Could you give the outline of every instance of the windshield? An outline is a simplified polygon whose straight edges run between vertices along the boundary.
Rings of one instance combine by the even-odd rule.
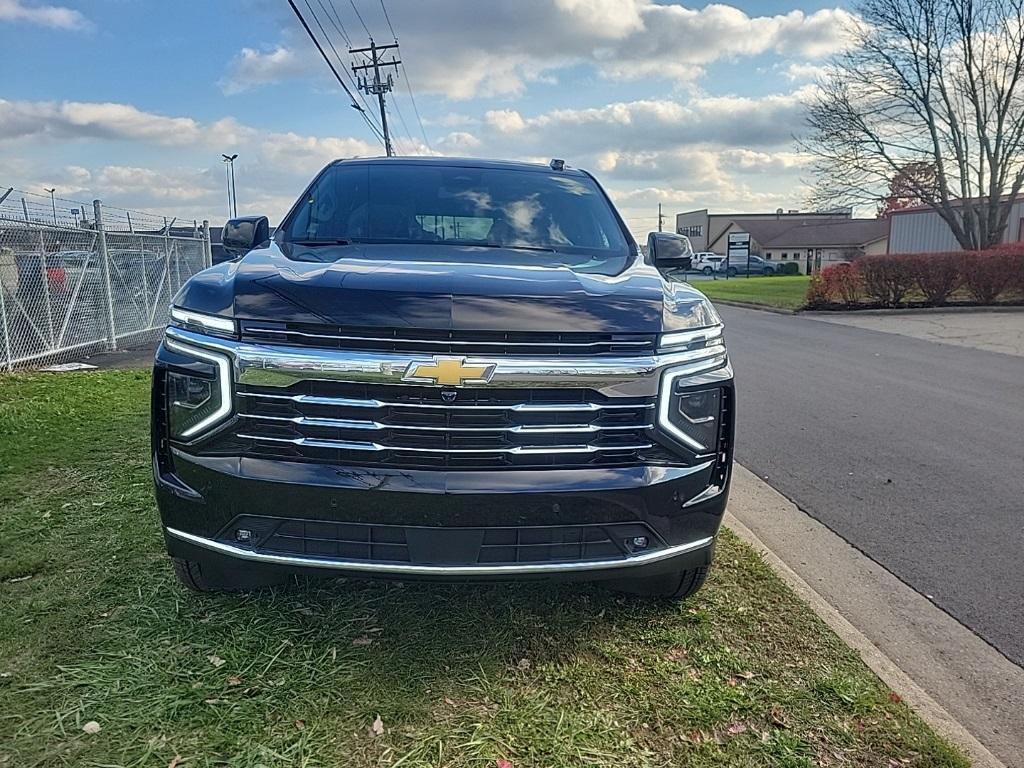
[[[478,246],[488,252],[472,252],[472,259],[492,262],[608,268],[610,261],[624,265],[629,253],[627,242],[606,198],[589,177],[556,172],[396,163],[343,163],[326,168],[285,223],[283,237],[296,244],[404,243]],[[363,249],[360,255],[373,258],[373,249]],[[514,254],[494,248],[518,249]]]

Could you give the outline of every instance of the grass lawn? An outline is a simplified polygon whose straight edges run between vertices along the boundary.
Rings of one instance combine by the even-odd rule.
[[[313,580],[242,596],[195,596],[176,586],[166,561],[151,493],[147,430],[147,372],[0,376],[0,766],[237,766],[471,766],[506,768],[573,766],[966,766],[966,760],[932,733],[774,575],[750,549],[725,534],[708,587],[685,605],[647,604],[586,585],[459,585]]]
[[[749,277],[739,276],[735,278],[695,282],[694,286],[706,294],[711,300],[721,299],[745,302],[789,309],[798,309],[804,306],[809,278],[805,275],[791,275],[793,276]]]

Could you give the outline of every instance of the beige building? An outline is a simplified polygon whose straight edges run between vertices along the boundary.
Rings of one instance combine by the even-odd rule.
[[[724,254],[727,250],[728,234],[738,232],[750,233],[752,252],[774,263],[795,262],[802,274],[815,272],[832,264],[850,261],[862,255],[887,252],[889,221],[884,219],[853,219],[849,211],[821,213],[778,212],[769,214],[710,214],[705,209],[676,215],[676,231],[689,237],[695,251],[711,251]]]

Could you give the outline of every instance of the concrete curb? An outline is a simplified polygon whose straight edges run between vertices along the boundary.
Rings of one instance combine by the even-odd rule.
[[[936,732],[962,748],[976,768],[1008,768],[958,721],[817,592],[773,552],[745,525],[728,511],[724,520],[726,525],[741,539],[762,553],[767,563],[815,612],[841,639],[856,650],[870,669],[895,692]]]
[[[794,310],[746,302],[713,298],[709,296],[709,300],[714,304],[718,304],[742,308],[762,311],[785,315],[797,315],[802,310]],[[696,287],[699,291],[699,286]]]
[[[963,314],[986,313],[1024,313],[1024,305],[992,305],[990,306],[951,306],[910,308],[847,310],[801,310],[806,314],[817,317],[825,317],[832,316],[847,317],[869,315],[911,315],[959,313]]]

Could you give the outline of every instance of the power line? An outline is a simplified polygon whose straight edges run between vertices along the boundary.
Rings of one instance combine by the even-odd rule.
[[[388,12],[385,5],[384,0],[380,0],[381,5],[384,17],[388,27],[391,32],[393,38],[397,41],[397,36],[392,25]]]
[[[300,22],[303,28],[327,64],[335,78],[350,99],[352,108],[357,110],[374,133],[384,142],[384,138],[379,130],[368,118],[365,110],[357,102],[353,94],[341,77],[301,13],[293,0],[288,0],[289,5]]]
[[[413,109],[424,143],[429,151],[432,151],[416,102],[408,73],[407,67],[403,63],[401,69],[406,87]],[[387,10],[384,0],[380,0],[381,6],[386,23],[396,43],[399,41]],[[411,134],[406,127],[406,131],[411,139]]]
[[[423,122],[419,113],[409,78],[407,68],[403,63],[402,68],[403,79],[406,85],[408,93],[424,142],[429,150],[432,151],[432,148],[426,134]]]
[[[308,0],[304,0],[307,7],[314,20],[335,56],[340,66],[344,68],[344,64],[330,37],[324,28]],[[381,138],[379,125],[373,120],[369,105],[362,93],[360,91],[360,98],[365,108],[364,114],[369,121],[374,122],[374,128],[377,133],[379,138]],[[352,74],[346,71],[350,83],[358,90],[359,87]],[[324,7],[322,1],[318,0],[322,8]],[[343,33],[343,37],[347,39],[347,35]],[[326,8],[324,8],[325,15],[327,13]],[[330,22],[330,17],[328,13],[328,19]]]
[[[373,36],[362,17],[354,1],[355,0],[350,0],[350,3],[359,21],[363,27],[368,37],[372,39]]]
[[[325,6],[323,0],[318,0],[319,5],[324,11],[331,23],[339,33],[345,42],[346,46],[351,47],[351,40],[343,24],[335,6],[332,0],[327,0],[333,13],[333,19],[330,12]]]

